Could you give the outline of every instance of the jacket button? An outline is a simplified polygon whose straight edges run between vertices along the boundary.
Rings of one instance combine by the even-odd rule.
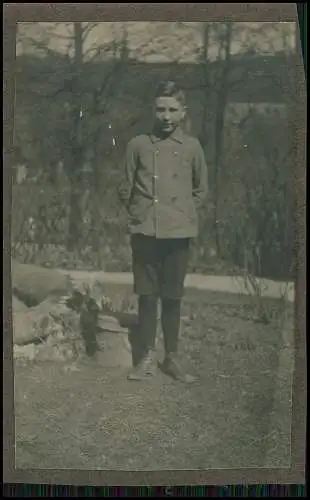
[[[178,154],[177,150],[176,152],[175,150],[174,155],[177,156]]]
[[[156,150],[155,153],[155,155],[158,155],[159,154],[159,150]]]
[[[154,198],[154,203],[157,203],[158,201],[158,199],[156,198]]]

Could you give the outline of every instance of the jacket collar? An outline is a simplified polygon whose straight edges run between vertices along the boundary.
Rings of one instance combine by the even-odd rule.
[[[174,141],[181,143],[183,143],[184,134],[181,128],[179,127],[178,126],[175,130],[168,138]],[[162,138],[158,136],[155,132],[152,132],[150,135],[151,140],[153,143],[158,142],[162,140]]]

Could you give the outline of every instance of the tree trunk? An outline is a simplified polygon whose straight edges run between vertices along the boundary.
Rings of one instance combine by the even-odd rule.
[[[67,245],[67,249],[72,252],[78,249],[82,240],[83,226],[82,196],[83,192],[78,182],[71,181],[70,204],[69,224],[68,231]]]
[[[209,83],[209,47],[210,27],[210,23],[206,22],[203,27],[203,57],[204,79],[204,92],[203,113],[202,124],[200,137],[200,141],[204,149],[207,141],[206,134],[207,136],[207,117],[208,111]]]
[[[73,101],[72,124],[72,134],[70,176],[71,185],[70,206],[69,226],[68,231],[67,247],[69,251],[73,251],[78,248],[81,239],[83,215],[81,200],[83,191],[82,180],[83,158],[83,153],[81,131],[81,103],[80,80],[83,67],[83,32],[82,23],[76,22],[74,25],[74,57],[75,73],[74,73],[72,97]]]
[[[223,144],[225,120],[225,115],[227,103],[229,87],[228,79],[230,68],[230,58],[232,31],[232,23],[228,21],[225,25],[225,32],[219,54],[219,62],[221,59],[221,50],[223,47],[224,53],[224,57],[222,60],[222,67],[219,87],[217,94],[217,105],[215,121],[214,169],[214,229],[216,250],[218,255],[220,255],[220,240],[218,228],[218,213],[219,191],[219,185],[221,164],[223,152]]]
[[[91,205],[91,238],[92,250],[96,253],[97,257],[97,261],[96,263],[98,268],[101,269],[103,264],[101,257],[101,247],[100,249],[101,241],[100,235],[102,222],[101,219],[101,197],[102,199],[101,184],[102,184],[100,168],[101,164],[98,160],[97,153],[94,159],[93,169],[92,188],[93,199]]]

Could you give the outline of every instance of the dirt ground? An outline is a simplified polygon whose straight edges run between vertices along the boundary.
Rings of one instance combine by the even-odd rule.
[[[200,379],[190,387],[171,380],[159,372],[157,377],[149,382],[130,382],[126,380],[126,368],[107,368],[100,363],[100,356],[96,361],[85,358],[75,363],[29,362],[15,361],[16,464],[16,468],[147,470],[258,467],[289,467],[291,410],[291,389],[293,365],[293,326],[292,311],[285,331],[254,322],[244,314],[245,308],[235,299],[233,304],[217,303],[206,292],[188,295],[184,302],[183,313],[190,318],[183,331],[180,346],[185,362]]]

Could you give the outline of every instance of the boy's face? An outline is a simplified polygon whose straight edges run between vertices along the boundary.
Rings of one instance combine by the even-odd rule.
[[[168,134],[172,133],[175,129],[185,117],[185,108],[183,104],[179,102],[176,98],[163,96],[164,97],[158,97],[155,102],[155,123],[156,127],[159,131],[163,133]]]

